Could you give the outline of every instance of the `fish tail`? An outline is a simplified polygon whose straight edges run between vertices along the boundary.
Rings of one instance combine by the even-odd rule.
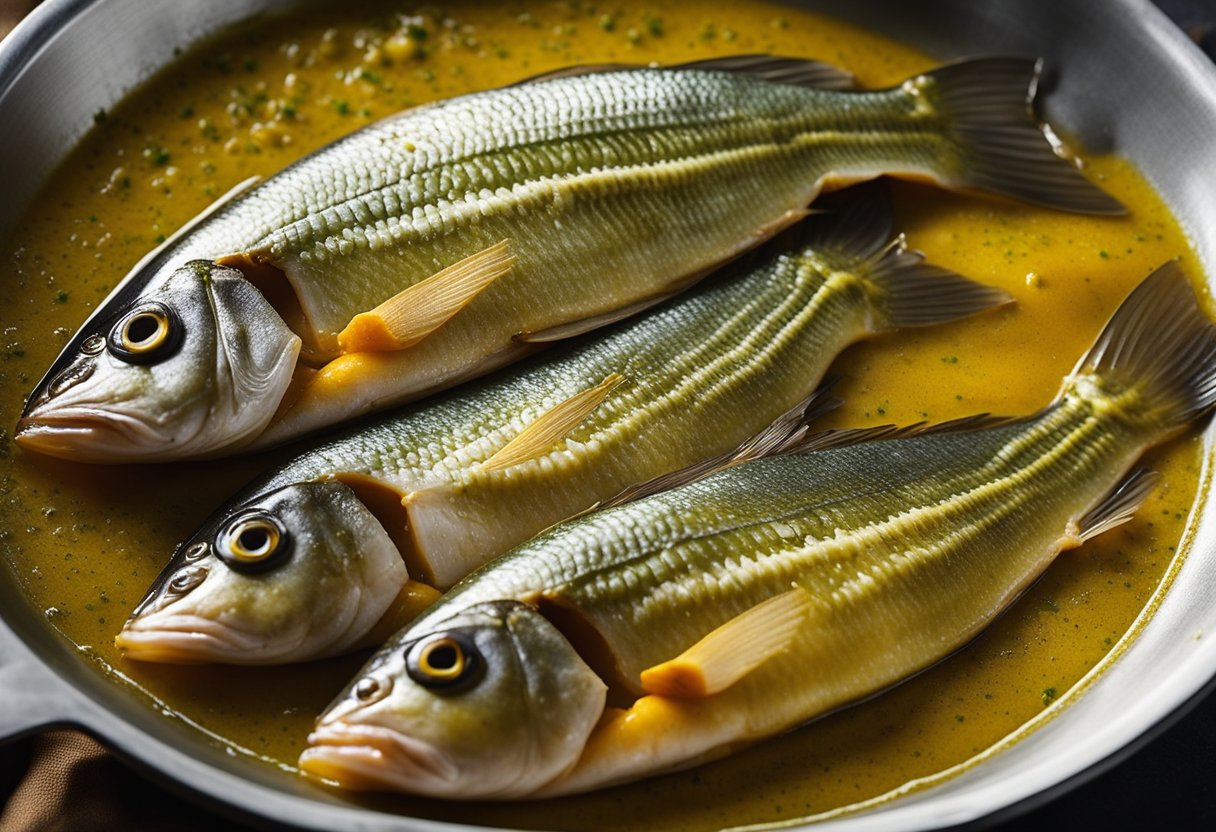
[[[1216,405],[1216,327],[1201,308],[1198,297],[1175,260],[1156,269],[1123,302],[1073,372],[1064,390],[1078,390],[1078,378],[1098,378],[1101,390],[1142,390],[1143,407],[1154,423],[1170,430],[1187,424]]]
[[[1013,297],[1000,289],[975,282],[949,270],[926,263],[922,253],[908,248],[902,234],[893,238],[894,212],[889,188],[882,179],[830,194],[815,203],[816,213],[802,223],[798,231],[807,250],[820,257],[839,262],[840,266],[856,273],[866,281],[874,298],[875,314],[871,324],[874,329],[929,326],[961,319],[985,310],[1013,302]]]
[[[1060,156],[1059,142],[1049,130],[1039,125],[1034,112],[1034,102],[1043,62],[1016,58],[986,58],[954,62],[905,82],[903,88],[940,116],[961,151],[962,185],[990,190],[1048,207],[1088,214],[1124,214],[1126,207],[1087,180],[1072,161]]]

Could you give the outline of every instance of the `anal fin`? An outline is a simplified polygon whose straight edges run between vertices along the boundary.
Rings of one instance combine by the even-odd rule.
[[[499,450],[483,464],[483,470],[489,471],[500,470],[548,453],[558,441],[601,404],[614,387],[623,381],[623,376],[613,372],[599,384],[575,394],[547,411]]]
[[[680,294],[724,265],[760,245],[810,215],[811,211],[803,209],[789,210],[776,219],[762,226],[710,265],[679,278],[655,294],[621,307],[573,321],[567,322],[542,330],[518,333],[513,337],[516,342],[532,344],[547,343],[572,338],[630,317]]]
[[[715,629],[679,656],[641,672],[641,685],[648,694],[677,698],[703,698],[725,690],[753,671],[767,660],[787,649],[806,619],[811,606],[811,596],[806,590],[799,587],[764,601]]]
[[[509,241],[503,240],[446,268],[393,296],[372,310],[356,315],[337,337],[342,353],[393,351],[405,349],[419,342],[447,322],[492,283],[510,272],[516,259],[510,252]]]
[[[1078,520],[1078,535],[1081,541],[1087,540],[1129,521],[1161,479],[1158,473],[1146,468],[1138,468],[1122,480],[1100,501]]]

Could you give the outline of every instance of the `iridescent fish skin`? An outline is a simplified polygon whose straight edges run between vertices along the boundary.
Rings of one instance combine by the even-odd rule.
[[[896,326],[923,326],[952,320],[1008,302],[1009,295],[929,265],[892,237],[892,209],[884,187],[874,184],[831,195],[822,202],[822,212],[708,284],[584,341],[573,350],[553,354],[339,437],[273,470],[224,507],[182,546],[149,593],[160,601],[141,604],[116,641],[130,659],[211,661],[259,664],[320,658],[384,639],[469,572],[542,530],[634,485],[730,451],[753,439],[796,429],[808,415],[803,409],[834,357],[850,343]],[[255,571],[237,548],[246,532],[257,550],[258,529],[280,529],[284,540],[296,540],[292,557],[275,560],[267,549]],[[367,587],[365,552],[393,551],[402,565],[392,578]],[[316,573],[324,563],[329,595],[359,605],[356,611],[318,613]],[[226,640],[194,639],[191,653],[182,653],[182,625],[191,621],[230,633]],[[347,506],[342,512],[317,512],[313,493],[322,484]],[[208,581],[192,591],[175,591],[203,567]],[[349,619],[361,626],[334,634],[334,621]],[[207,553],[202,561],[185,556],[197,550]]]
[[[797,221],[825,184],[840,185],[889,173],[933,180],[951,188],[984,189],[1079,212],[1111,213],[1122,209],[1056,154],[1030,113],[1039,67],[1031,60],[991,59],[946,66],[885,91],[849,92],[819,88],[842,81],[840,73],[806,61],[737,58],[677,69],[623,69],[537,81],[424,106],[363,129],[297,163],[204,216],[142,264],[82,328],[32,395],[15,437],[30,449],[86,461],[157,461],[261,448],[444,389],[517,360],[548,341],[609,322],[684,289],[711,270]],[[148,390],[133,399],[130,388],[162,383],[141,365],[117,360],[96,367],[88,425],[107,418],[143,420],[157,430],[81,430],[52,387],[93,336],[105,336],[133,308],[153,297],[182,263],[202,258],[236,269],[269,301],[241,321],[249,330],[285,332],[298,338],[299,361],[286,362],[258,394],[241,396],[248,413],[238,423],[204,396],[164,404],[171,391]],[[166,353],[157,358],[170,377],[207,372]],[[184,343],[211,334],[187,328]],[[245,360],[237,347],[230,358],[239,367]]]
[[[1045,411],[1017,421],[970,420],[929,431],[844,433],[830,442],[852,442],[744,463],[699,481],[558,526],[472,575],[382,648],[321,719],[300,762],[304,771],[352,789],[391,789],[454,799],[531,798],[584,791],[705,762],[896,684],[965,644],[1004,610],[1062,551],[1127,520],[1150,492],[1155,476],[1132,468],[1145,449],[1175,435],[1216,404],[1216,330],[1173,263],[1151,276],[1128,298]],[[498,730],[506,707],[527,725],[544,709],[547,734],[528,738],[528,766],[519,764],[520,726]],[[436,763],[421,773],[399,768],[392,750],[407,743]],[[555,698],[549,693],[565,685],[584,693]],[[509,772],[490,776],[500,758]]]

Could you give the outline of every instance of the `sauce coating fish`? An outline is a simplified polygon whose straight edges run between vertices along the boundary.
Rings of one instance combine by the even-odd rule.
[[[842,73],[812,62],[752,56],[666,69],[609,69],[464,96],[413,110],[358,131],[203,216],[139,266],[84,325],[30,397],[15,437],[26,448],[85,461],[142,461],[213,456],[266,446],[437,391],[504,365],[545,344],[623,317],[684,289],[708,272],[795,222],[826,183],[843,184],[889,173],[1001,193],[1068,210],[1111,214],[1122,208],[1056,154],[1030,113],[1039,70],[1032,60],[986,59],[945,66],[883,92],[843,92],[819,88],[842,84]]]
[[[885,186],[870,184],[827,196],[819,213],[700,289],[626,322],[568,352],[543,357],[502,377],[472,386],[351,433],[301,455],[245,490],[182,546],[116,640],[129,658],[154,661],[212,661],[255,664],[306,660],[383,641],[463,576],[546,528],[633,485],[743,446],[746,456],[808,416],[802,410],[836,353],[855,341],[895,326],[921,326],[952,320],[1010,301],[1009,295],[926,264],[892,237],[891,204]]]
[[[1142,470],[1126,476],[1144,449],[1176,433],[1216,404],[1216,333],[1175,263],[1158,270],[1129,296],[1046,410],[1023,420],[991,424],[982,418],[910,435],[752,461],[676,489],[562,524],[474,574],[388,643],[322,717],[300,762],[305,771],[358,789],[392,789],[455,799],[549,796],[592,789],[706,761],[889,687],[961,647],[1006,608],[1063,551],[1129,518],[1156,479]]]

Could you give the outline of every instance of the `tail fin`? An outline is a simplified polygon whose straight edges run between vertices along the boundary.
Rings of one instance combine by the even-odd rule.
[[[961,146],[964,184],[1009,195],[1039,205],[1087,214],[1123,214],[1126,210],[1123,205],[1088,181],[1072,163],[1058,155],[1051,139],[1037,124],[1033,106],[1041,70],[1041,61],[1012,58],[988,58],[954,62],[906,82],[905,89],[924,96],[942,116],[950,132]]]
[[[1175,260],[1160,267],[1142,282],[1118,308],[1093,345],[1073,371],[1073,375],[1093,375],[1113,378],[1128,386],[1143,385],[1155,415],[1172,427],[1184,425],[1216,405],[1216,327],[1202,310],[1195,293]]]
[[[1012,302],[1014,298],[1002,290],[977,283],[946,269],[926,264],[920,252],[908,249],[902,235],[892,240],[893,208],[888,186],[880,179],[830,194],[814,203],[815,213],[791,232],[801,234],[800,245],[865,277],[876,290],[878,311],[875,323],[877,329],[928,326],[960,319],[985,310]]]

